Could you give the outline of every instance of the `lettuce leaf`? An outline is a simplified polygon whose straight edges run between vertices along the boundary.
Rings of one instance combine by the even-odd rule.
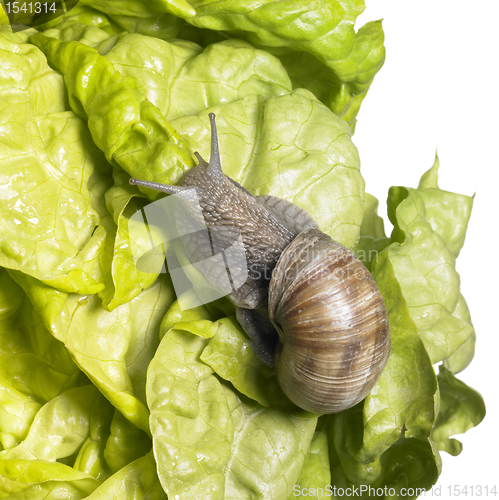
[[[478,392],[474,390],[458,379],[444,366],[440,364],[438,377],[441,400],[439,414],[435,426],[432,430],[431,434],[431,438],[436,444],[440,450],[443,450],[454,456],[459,454],[462,450],[462,445],[457,439],[450,439],[451,435],[463,433],[479,424],[485,416],[485,406],[482,398]]]
[[[83,0],[66,15],[38,28],[16,33],[0,27],[0,222],[0,301],[0,498],[144,498],[295,498],[336,486],[402,487],[432,487],[441,471],[440,451],[458,454],[462,445],[451,437],[479,424],[486,412],[480,395],[455,377],[473,358],[475,335],[454,265],[465,239],[473,199],[438,188],[438,158],[416,189],[395,186],[388,194],[388,212],[395,229],[386,237],[376,198],[365,193],[357,151],[351,140],[356,114],[384,58],[383,31],[377,20],[354,31],[354,22],[365,6],[361,0],[336,0],[329,3],[267,0],[246,4],[229,0],[109,0]],[[392,335],[392,354],[378,384],[364,401],[341,414],[318,417],[298,409],[280,391],[274,372],[257,360],[226,299],[182,312],[168,277],[136,270],[131,241],[130,216],[160,195],[128,185],[128,176],[174,184],[194,164],[193,151],[208,159],[210,139],[208,115],[216,112],[223,170],[255,195],[270,194],[292,201],[312,213],[324,231],[356,252],[373,274],[386,303]],[[437,377],[432,364],[443,362]]]
[[[116,166],[120,166],[132,176],[165,183],[177,182],[186,169],[193,166],[193,159],[186,150],[183,142],[174,129],[170,126],[156,106],[136,92],[136,80],[122,76],[105,57],[101,55],[93,48],[77,42],[63,42],[37,33],[29,40],[43,50],[51,64],[63,74],[69,94],[70,103],[76,115],[88,120],[88,126],[94,142],[105,154],[108,161]]]
[[[384,221],[377,213],[379,202],[374,196],[366,192],[364,202],[364,213],[362,223],[360,230],[360,237],[354,249],[355,255],[361,260],[368,270],[372,271],[372,262],[382,250],[384,250],[391,242],[390,238],[386,236],[384,228]]]
[[[278,55],[293,81],[293,86],[309,89],[334,112],[345,119],[353,129],[355,125],[355,118],[361,103],[374,77],[384,63],[383,33],[380,22],[372,22],[365,25],[356,33],[353,27],[356,18],[365,9],[363,0],[323,2],[302,2],[298,0],[277,1],[269,0],[241,4],[233,0],[193,0],[188,3],[184,1],[180,10],[177,1],[175,12],[189,23],[199,28],[225,32],[229,35],[248,40],[254,45]],[[173,2],[166,2],[170,7],[170,13]]]
[[[4,498],[5,493],[14,492],[14,496],[8,498],[42,498],[50,492],[50,498],[85,498],[96,488],[94,495],[88,498],[108,498],[111,494],[148,492],[152,498],[166,498],[157,478],[154,461],[150,455],[134,460],[129,459],[140,451],[142,445],[135,443],[135,449],[131,456],[118,458],[123,465],[116,474],[112,475],[107,460],[108,455],[106,441],[109,436],[111,418],[115,421],[113,407],[92,384],[72,389],[55,398],[44,406],[38,413],[27,437],[20,445],[0,453],[0,498]],[[70,467],[55,461],[66,458],[73,465]],[[114,425],[115,432],[118,424],[122,429],[131,426],[122,422]],[[150,450],[150,440],[144,435],[143,443]],[[142,437],[136,432],[143,432],[136,429],[135,437]]]
[[[136,33],[168,41],[176,36],[200,43],[205,46],[228,37],[243,39],[269,53],[273,53],[278,57],[292,81],[293,88],[305,88],[312,92],[334,112],[348,123],[353,131],[360,106],[375,75],[382,67],[385,55],[383,30],[380,21],[369,22],[355,33],[354,26],[356,18],[364,9],[364,2],[360,0],[337,0],[328,3],[291,0],[280,2],[273,0],[242,5],[232,0],[217,1],[209,0],[174,0],[151,2],[140,0],[117,1],[81,0],[79,4],[66,15],[45,25],[42,29],[68,24],[82,23],[103,29],[112,36],[120,32]]]
[[[7,498],[11,500],[43,500],[49,498],[56,500],[79,500],[85,498],[101,484],[96,479],[67,465],[56,462],[49,462],[42,460],[10,459],[0,459],[0,498]]]
[[[91,179],[95,182],[104,181],[106,164],[101,152],[95,147],[83,122],[71,112],[65,110],[67,94],[60,75],[49,68],[41,51],[3,28],[0,32],[0,57],[2,61],[0,80],[0,158],[2,164],[2,189],[0,193],[0,265],[26,273],[64,291],[82,293],[96,293],[105,287],[96,274],[96,255],[103,246],[105,235],[99,215],[92,205],[92,197],[87,186]]]
[[[210,367],[198,358],[209,341],[185,331],[171,329],[165,334],[148,370],[147,393],[148,403],[151,410],[151,426],[154,454],[160,467],[158,471],[161,483],[167,494],[179,498],[245,498],[256,494],[263,498],[287,498],[301,470],[317,421],[316,416],[304,417],[301,412],[296,416],[291,413],[263,407],[241,396],[217,378]]]
[[[44,405],[37,414],[24,441],[16,446],[0,453],[0,459],[21,459],[30,460],[37,459],[54,462],[59,459],[69,457],[82,451],[82,447],[91,433],[91,423],[95,433],[103,424],[100,420],[109,424],[112,414],[112,407],[105,400],[95,386],[89,385],[80,387],[76,387],[61,394]]]
[[[0,272],[0,299],[1,309],[0,332],[0,445],[6,450],[18,445],[24,440],[35,417],[42,406],[63,392],[74,387],[78,384],[80,372],[67,351],[62,344],[52,337],[22,290],[3,268]]]
[[[110,425],[110,434],[105,445],[104,454],[105,460],[111,471],[115,473],[130,463],[145,455],[151,448],[152,444],[150,439],[145,432],[132,424],[116,409]]]
[[[111,311],[118,306],[127,303],[139,295],[144,290],[148,288],[156,281],[158,274],[141,272],[135,265],[135,260],[130,243],[129,226],[130,217],[144,206],[146,201],[138,189],[130,185],[126,173],[116,168],[113,172],[114,185],[105,192],[105,200],[110,214],[105,221],[109,236],[106,240],[106,246],[100,257],[101,268],[105,271],[103,277],[106,287],[99,294],[105,309]]]
[[[0,26],[10,24],[10,22],[6,11],[2,3],[0,3]]]
[[[388,200],[388,212],[394,226],[392,237],[394,241],[387,250],[391,262],[406,299],[411,317],[416,324],[420,336],[428,352],[433,363],[446,359],[451,355],[474,334],[473,326],[467,320],[469,316],[467,305],[459,290],[460,279],[455,267],[455,260],[464,242],[467,224],[470,216],[473,199],[466,196],[439,190],[436,181],[438,160],[429,172],[424,176],[418,189],[390,188]],[[430,174],[435,179],[430,181]]]
[[[317,498],[326,498],[331,495],[328,494],[328,487],[331,488],[331,474],[329,456],[329,447],[326,429],[321,425],[323,421],[319,421],[318,427],[312,439],[309,451],[305,459],[303,467],[295,485],[293,485],[293,493],[289,496],[289,500],[297,498],[301,499],[313,496]]]
[[[44,323],[54,337],[63,343],[79,367],[119,411],[138,427],[148,433],[149,429],[148,419],[149,413],[145,403],[145,372],[159,342],[158,333],[160,322],[174,297],[173,288],[165,274],[155,284],[131,301],[109,312],[104,309],[96,295],[84,296],[73,294],[69,295],[55,290],[23,275],[16,275],[16,279],[27,292],[35,308],[39,311]]]
[[[6,127],[19,127],[19,121],[28,120],[34,121],[23,137],[32,144],[32,158],[38,162],[36,166],[31,160],[26,164],[28,146],[1,148],[5,158],[4,180],[11,174],[16,181],[4,186],[0,200],[0,212],[3,205],[4,249],[0,257],[0,262],[8,268],[19,270],[63,291],[77,293],[99,293],[107,309],[111,309],[130,300],[153,283],[157,276],[141,273],[136,270],[130,247],[126,245],[128,217],[138,208],[136,198],[143,196],[137,189],[132,189],[122,171],[111,179],[111,168],[100,151],[94,144],[84,121],[64,109],[68,107],[66,90],[59,75],[40,62],[34,65],[32,59],[44,57],[34,46],[20,42],[23,38],[4,31],[5,53],[9,53],[9,59],[24,61],[29,78],[20,71],[19,76],[34,83],[25,86],[29,89],[19,94],[16,85],[25,85],[20,81],[5,88],[5,96],[25,95],[25,114],[13,121],[3,114]],[[46,108],[44,92],[51,90],[51,83],[57,83],[60,97],[51,103],[54,110]],[[8,128],[6,131],[15,135],[21,131]],[[106,207],[105,198],[117,198],[109,201],[110,211]],[[26,165],[21,170],[19,161]],[[44,78],[37,78],[39,72]]]
[[[232,383],[239,392],[252,399],[265,407],[295,412],[300,411],[283,393],[278,384],[275,372],[261,362],[255,355],[246,336],[234,317],[227,317],[210,324],[209,330],[212,338],[200,355],[200,359],[212,368],[214,372],[224,379]],[[191,329],[192,333],[200,335],[199,329]]]
[[[122,468],[99,486],[86,498],[89,500],[106,500],[113,499],[118,500],[125,499],[146,498],[149,500],[166,500],[167,496],[161,486],[156,471],[156,464],[151,452],[148,454],[130,463]]]
[[[155,105],[170,120],[187,115],[196,114],[205,109],[224,103],[230,103],[244,98],[250,95],[257,94],[264,98],[291,93],[291,83],[287,74],[277,58],[240,40],[229,40],[211,45],[204,50],[196,44],[179,40],[168,42],[153,39],[136,34],[125,34],[106,43],[101,43],[95,47],[124,75],[136,79],[138,93]]]
[[[346,124],[315,98],[313,94],[304,90],[291,91],[288,78],[276,58],[255,49],[243,42],[231,40],[215,44],[202,51],[192,44],[155,40],[136,34],[124,34],[98,48],[104,55],[76,41],[64,42],[52,37],[59,34],[52,29],[49,37],[39,34],[32,36],[31,41],[43,49],[51,63],[63,72],[74,110],[88,116],[89,127],[96,144],[106,152],[108,160],[116,162],[127,172],[143,179],[175,184],[184,170],[192,165],[186,158],[187,151],[199,151],[202,156],[208,157],[209,141],[208,112],[216,112],[222,162],[225,173],[257,195],[271,193],[294,202],[314,216],[323,230],[348,247],[352,247],[358,239],[361,221],[364,183],[359,171],[358,153],[351,141],[351,133]],[[162,121],[164,133],[171,134],[167,140],[150,132],[147,146],[141,143],[140,153],[132,153],[136,121],[141,116],[134,106],[144,106],[158,117],[161,110],[171,121],[167,124]],[[98,93],[98,102],[108,92],[112,92],[117,111],[108,113],[108,104],[95,104],[86,84],[87,78],[99,89],[104,85],[109,91]],[[90,72],[82,80],[82,73],[77,72],[84,59]],[[117,79],[118,84],[102,84],[103,74]],[[323,192],[328,191],[330,202],[326,208],[320,200]]]
[[[160,2],[149,2],[138,0],[79,0],[78,4],[67,14],[42,25],[39,29],[49,29],[64,23],[85,23],[86,25],[98,27],[113,35],[124,31],[141,33],[148,36],[163,39],[169,39],[177,36],[182,26],[181,20],[165,11]]]

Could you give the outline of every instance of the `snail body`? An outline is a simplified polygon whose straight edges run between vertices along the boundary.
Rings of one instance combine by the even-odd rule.
[[[316,223],[307,212],[291,203],[272,196],[254,196],[236,182],[223,174],[220,163],[215,118],[210,114],[212,135],[210,163],[205,162],[196,152],[199,164],[185,174],[177,187],[131,179],[130,183],[162,191],[170,195],[195,187],[207,229],[216,228],[219,234],[233,240],[235,232],[242,236],[248,269],[247,281],[228,296],[236,306],[236,317],[249,337],[256,354],[263,362],[274,366],[279,383],[284,392],[297,406],[315,413],[336,413],[352,406],[364,399],[377,382],[388,359],[390,348],[390,333],[385,305],[370,273],[352,252],[319,230]]]

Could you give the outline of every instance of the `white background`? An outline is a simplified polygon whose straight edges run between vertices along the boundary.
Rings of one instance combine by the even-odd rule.
[[[436,485],[441,487],[441,498],[449,498],[448,485],[497,485],[497,496],[492,498],[499,498],[499,441],[498,437],[499,413],[499,347],[498,343],[499,287],[499,209],[499,162],[498,158],[499,128],[497,124],[499,112],[499,4],[498,0],[457,1],[441,0],[409,2],[404,0],[366,0],[367,7],[356,23],[356,29],[370,20],[382,19],[385,33],[386,62],[374,81],[360,111],[354,141],[359,150],[366,189],[380,200],[380,215],[384,216],[387,233],[392,229],[386,215],[386,196],[390,185],[417,187],[421,174],[432,166],[436,148],[440,159],[439,188],[468,195],[476,194],[465,245],[457,261],[457,269],[461,277],[461,289],[468,303],[477,335],[476,354],[470,366],[457,376],[481,393],[486,403],[487,415],[479,426],[457,437],[464,445],[462,453],[455,458],[442,451],[443,471]],[[460,498],[482,498],[469,492]],[[424,498],[436,498],[435,492],[427,494]]]

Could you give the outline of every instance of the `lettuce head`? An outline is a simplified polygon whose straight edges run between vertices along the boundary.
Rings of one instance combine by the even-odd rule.
[[[357,150],[352,139],[358,110],[385,58],[382,24],[377,20],[355,30],[355,20],[365,7],[362,0],[303,1],[167,0],[82,0],[64,14],[30,28],[30,18],[11,28],[4,3],[0,9],[0,498],[131,499],[304,499],[309,493],[367,486],[384,488],[390,498],[412,487],[430,489],[441,472],[440,452],[461,453],[461,442],[451,437],[479,424],[486,412],[480,395],[456,377],[473,359],[475,334],[455,264],[464,241],[474,199],[438,187],[438,160],[422,177],[418,187],[391,187],[386,206],[394,229],[386,236],[376,199],[366,192]],[[391,355],[381,378],[367,398],[349,410],[333,415],[314,415],[298,408],[283,395],[273,370],[258,361],[226,298],[183,311],[168,273],[146,273],[135,265],[130,234],[135,214],[160,195],[128,184],[130,176],[175,185],[195,163],[194,150],[209,158],[210,138],[208,114],[216,112],[223,171],[253,194],[279,196],[309,211],[324,232],[354,251],[372,273],[387,307],[392,339]],[[147,249],[148,239],[134,243]]]

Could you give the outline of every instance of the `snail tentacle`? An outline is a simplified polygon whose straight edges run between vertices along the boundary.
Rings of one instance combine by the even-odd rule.
[[[214,113],[209,113],[210,122],[211,130],[211,143],[210,160],[208,166],[208,170],[213,177],[217,178],[221,178],[225,177],[222,170],[219,151],[217,130]]]
[[[206,159],[205,161],[197,150],[196,152],[195,150],[194,155],[197,159],[198,160],[198,164],[207,164]]]
[[[189,189],[189,187],[177,186],[163,184],[161,183],[146,181],[139,180],[135,178],[130,178],[129,183],[132,185],[136,185],[152,189],[172,195],[173,194],[179,194]]]

